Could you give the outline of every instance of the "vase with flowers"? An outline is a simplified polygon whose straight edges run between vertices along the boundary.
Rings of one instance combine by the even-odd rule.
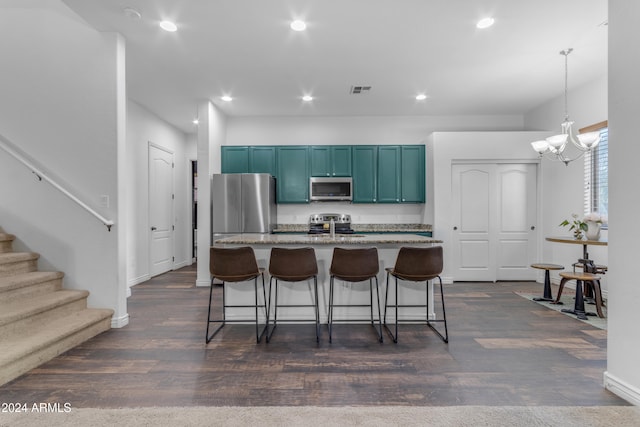
[[[587,229],[585,233],[588,240],[599,240],[600,236],[600,231],[601,227],[606,221],[606,217],[597,213],[593,212],[584,216],[583,220],[587,225]]]
[[[606,217],[597,213],[588,213],[581,220],[577,214],[572,214],[572,219],[563,221],[558,225],[568,227],[571,232],[572,230],[575,240],[581,240],[585,234],[588,240],[598,240],[600,236],[600,229],[602,224],[606,222]]]

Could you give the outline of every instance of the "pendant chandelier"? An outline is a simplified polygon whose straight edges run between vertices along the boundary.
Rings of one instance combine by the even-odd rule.
[[[566,166],[572,161],[576,160],[581,157],[587,152],[595,148],[598,144],[600,140],[600,135],[598,131],[581,134],[577,134],[573,128],[574,122],[569,120],[568,107],[568,55],[574,50],[571,48],[558,52],[565,57],[565,82],[564,97],[565,115],[564,120],[561,124],[561,133],[547,138],[543,140],[535,141],[531,143],[534,150],[539,153],[541,158],[545,156],[553,160],[564,162]],[[572,158],[566,149],[570,145],[578,149],[578,153]]]

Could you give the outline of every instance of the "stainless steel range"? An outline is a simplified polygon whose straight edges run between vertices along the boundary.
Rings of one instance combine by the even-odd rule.
[[[351,217],[347,214],[326,213],[314,214],[309,217],[309,234],[317,234],[330,233],[331,221],[333,221],[335,228],[335,233],[340,234],[352,234],[355,232],[351,227]]]

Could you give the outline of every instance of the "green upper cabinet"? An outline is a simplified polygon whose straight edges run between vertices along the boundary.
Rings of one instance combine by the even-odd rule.
[[[249,173],[268,173],[275,177],[277,173],[276,166],[276,147],[272,146],[253,146],[249,148]]]
[[[401,146],[378,146],[377,171],[377,202],[382,203],[399,203],[401,196]]]
[[[401,198],[400,202],[405,203],[425,203],[425,149],[424,145],[417,145],[413,146],[401,146]]]
[[[249,147],[243,146],[223,146],[221,149],[221,173],[249,173]]]
[[[309,203],[309,171],[308,150],[308,146],[278,146],[276,151],[277,157],[277,172],[276,176],[277,186],[277,203]]]
[[[377,200],[377,184],[376,180],[377,172],[377,146],[352,146],[353,163],[353,169],[352,173],[353,181],[353,203],[375,203]]]
[[[277,178],[277,195],[278,203],[309,203],[309,176],[323,177],[332,176],[338,177],[347,176],[353,177],[353,203],[425,203],[425,145],[405,145],[301,146],[223,146],[221,150],[221,173],[269,173]]]
[[[310,146],[310,160],[311,176],[321,177],[334,176],[351,176],[352,150],[352,146]]]

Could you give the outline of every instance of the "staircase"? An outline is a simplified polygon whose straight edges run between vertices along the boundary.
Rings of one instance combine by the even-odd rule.
[[[87,309],[88,291],[74,290],[66,290],[62,288],[63,272],[37,272],[38,254],[29,252],[22,253],[14,252],[12,246],[15,236],[5,233],[0,227],[0,385],[4,384],[98,334],[110,329],[113,310],[107,309]]]

